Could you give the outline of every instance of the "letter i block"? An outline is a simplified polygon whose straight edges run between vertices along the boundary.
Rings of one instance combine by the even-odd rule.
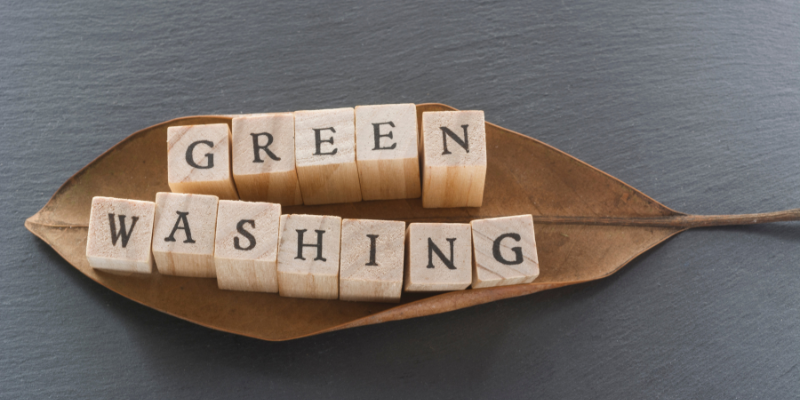
[[[472,282],[472,267],[471,230],[468,224],[430,223],[413,223],[409,225],[407,236],[407,265],[405,273],[405,290],[410,292],[429,291],[446,291],[467,289]]]
[[[509,285],[533,282],[539,276],[539,266],[534,233],[533,219],[531,215],[516,216],[476,220],[471,221],[473,238],[474,260],[473,280],[472,287],[477,288]]]
[[[305,111],[295,111],[295,139],[296,167],[304,203],[308,205],[356,202],[362,200],[356,161],[354,114],[354,108],[337,109]]]
[[[216,124],[181,126],[173,126],[168,128],[168,183],[172,192],[215,195],[223,199],[237,200],[238,196],[231,174],[230,157],[230,131],[227,124]]]
[[[447,111],[443,112],[424,112],[422,116],[423,168],[422,203],[424,208],[467,207],[478,207],[482,205],[487,163],[485,125],[483,111]]]
[[[94,268],[125,273],[152,273],[151,243],[155,208],[154,202],[119,199],[107,197],[93,197],[92,202],[86,250],[86,255],[90,266]]]
[[[251,202],[220,200],[218,208],[214,257],[217,280],[220,289],[246,291],[271,292],[278,293],[277,268],[277,251],[279,224],[281,212],[280,204],[260,202]]]
[[[215,277],[214,256],[214,245],[218,198],[210,195],[167,193],[162,192],[156,194],[156,204],[152,251],[158,270],[160,274],[194,277]]]
[[[342,224],[342,240],[340,278],[340,300],[395,302],[400,301],[403,281],[404,257],[405,221],[388,221],[353,219],[343,219]]]
[[[333,216],[293,215],[282,215],[280,219],[280,231],[278,253],[278,285],[280,296],[323,299],[338,299],[339,262],[340,258],[341,218]]]
[[[383,200],[413,198],[420,197],[420,187],[418,137],[418,128],[415,104],[393,104],[388,105],[357,106],[355,110],[356,118],[356,154],[363,200]]]
[[[294,119],[293,113],[276,113],[254,116],[232,118],[232,162],[233,176],[241,200],[273,202],[286,206],[303,204],[295,164]]]

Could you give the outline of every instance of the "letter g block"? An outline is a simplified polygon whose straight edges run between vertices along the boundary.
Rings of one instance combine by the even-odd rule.
[[[477,220],[471,222],[472,227],[474,258],[474,263],[472,287],[477,288],[510,285],[533,282],[539,276],[539,265],[534,233],[534,229],[532,215],[525,215]]]
[[[178,126],[169,127],[167,131],[168,155],[168,183],[172,192],[214,195],[222,199],[236,200],[239,198],[232,177],[230,159],[230,131],[227,124],[217,124]]]

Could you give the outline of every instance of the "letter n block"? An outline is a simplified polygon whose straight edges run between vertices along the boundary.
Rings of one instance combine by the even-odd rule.
[[[278,287],[281,296],[323,299],[337,299],[339,271],[341,228],[341,218],[333,216],[293,215],[282,215],[280,221],[280,232],[278,252]]]
[[[303,204],[295,164],[294,121],[294,113],[275,113],[252,116],[232,118],[232,162],[233,176],[241,200],[273,202],[286,206]]]
[[[355,219],[343,219],[342,224],[342,240],[340,278],[340,300],[362,301],[399,302],[401,296],[403,280],[404,260],[405,222]]]
[[[155,207],[153,202],[119,199],[107,197],[94,197],[92,202],[87,242],[86,253],[89,264],[93,268],[124,273],[151,273],[152,269],[151,244]]]
[[[281,204],[261,202],[252,202],[220,200],[218,208],[214,257],[217,280],[220,289],[246,291],[271,292],[278,293],[277,268],[277,249],[279,225],[281,210]]]
[[[295,139],[296,167],[304,203],[308,205],[357,202],[362,200],[356,161],[354,114],[354,108],[302,111],[295,112]]]
[[[420,186],[418,138],[418,129],[416,108],[414,104],[393,104],[385,105],[356,106],[355,110],[356,118],[356,156],[363,200],[383,200],[413,198],[420,198]]]
[[[466,289],[472,282],[472,268],[471,229],[469,224],[431,223],[413,223],[409,225],[407,236],[407,265],[405,273],[405,290],[410,292],[425,291],[449,291]]]
[[[422,203],[425,208],[465,207],[478,207],[482,205],[487,163],[485,125],[483,111],[446,111],[442,112],[422,112],[423,160],[423,168]]]
[[[516,216],[475,220],[471,222],[473,238],[474,260],[473,280],[472,287],[477,288],[509,285],[533,282],[539,276],[539,265],[534,233],[533,219],[531,215]]]
[[[156,207],[152,249],[158,272],[162,274],[192,277],[215,277],[214,256],[214,242],[218,200],[217,196],[190,194],[168,193],[161,192],[156,194]]]
[[[226,123],[215,124],[178,126],[169,127],[167,131],[168,153],[168,183],[172,192],[215,195],[223,199],[237,200],[238,196],[231,173],[230,158],[230,131]]]

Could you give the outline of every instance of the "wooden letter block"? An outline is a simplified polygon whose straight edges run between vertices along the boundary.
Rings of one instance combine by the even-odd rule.
[[[169,193],[156,193],[156,204],[152,251],[158,270],[160,274],[194,277],[215,277],[214,256],[214,238],[218,200],[217,196],[205,195]]]
[[[343,219],[342,224],[342,240],[340,282],[340,300],[363,301],[400,302],[403,282],[405,223],[401,221],[389,221],[350,219]]]
[[[90,267],[123,273],[152,273],[151,243],[155,208],[154,202],[119,199],[107,197],[93,197],[92,202],[88,232],[86,254]]]
[[[323,299],[337,299],[339,270],[341,229],[341,218],[333,216],[293,215],[282,215],[280,219],[280,232],[278,254],[278,287],[281,296]]]
[[[426,112],[422,113],[423,149],[423,172],[422,203],[424,208],[465,207],[480,207],[482,204],[487,162],[484,111],[445,111],[443,112]]]
[[[218,207],[214,256],[217,281],[220,289],[246,291],[271,292],[278,293],[277,268],[277,248],[281,208],[280,204],[260,202],[250,202],[221,200]]]
[[[469,224],[431,223],[413,223],[409,225],[407,236],[407,265],[405,273],[405,291],[446,291],[466,289],[472,282],[471,230]]]
[[[273,202],[286,206],[303,204],[295,164],[294,119],[293,113],[275,113],[233,118],[232,123],[232,162],[233,176],[241,200]]]
[[[304,203],[308,205],[355,202],[361,201],[361,190],[357,171],[355,147],[354,108],[342,108],[338,109],[303,111],[295,111],[295,140],[296,166]]]
[[[356,106],[355,111],[357,149],[356,154],[363,200],[388,200],[420,197],[420,186],[417,117],[415,104],[394,104],[388,105]]]
[[[474,263],[472,288],[477,288],[509,285],[533,282],[539,276],[539,266],[534,233],[533,219],[531,215],[516,216],[476,220],[471,221],[473,239]]]
[[[237,191],[231,176],[230,155],[230,131],[227,124],[216,124],[181,126],[168,127],[168,183],[172,192],[215,195],[223,199],[238,199]]]

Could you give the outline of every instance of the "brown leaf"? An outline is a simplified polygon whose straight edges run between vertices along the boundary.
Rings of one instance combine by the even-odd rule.
[[[488,164],[484,203],[482,208],[422,209],[420,200],[377,201],[319,206],[297,206],[284,208],[286,213],[338,215],[343,217],[416,221],[468,222],[473,219],[533,213],[541,274],[534,283],[519,285],[423,295],[404,293],[400,304],[369,303],[286,298],[273,294],[224,291],[218,289],[215,280],[166,276],[157,273],[147,276],[119,276],[92,269],[87,263],[85,249],[91,200],[95,195],[154,201],[156,191],[169,191],[167,180],[166,130],[168,126],[206,123],[231,122],[230,116],[199,116],[175,119],[135,133],[103,154],[64,183],[45,206],[25,223],[28,229],[50,245],[71,264],[91,279],[128,298],[171,315],[211,328],[265,340],[287,340],[340,329],[435,314],[540,291],[603,278],[612,274],[640,254],[685,229],[697,226],[752,223],[798,219],[800,210],[743,216],[689,216],[672,210],[613,177],[569,155],[536,140],[491,124],[486,124]],[[417,105],[418,112],[455,109],[441,104]]]

